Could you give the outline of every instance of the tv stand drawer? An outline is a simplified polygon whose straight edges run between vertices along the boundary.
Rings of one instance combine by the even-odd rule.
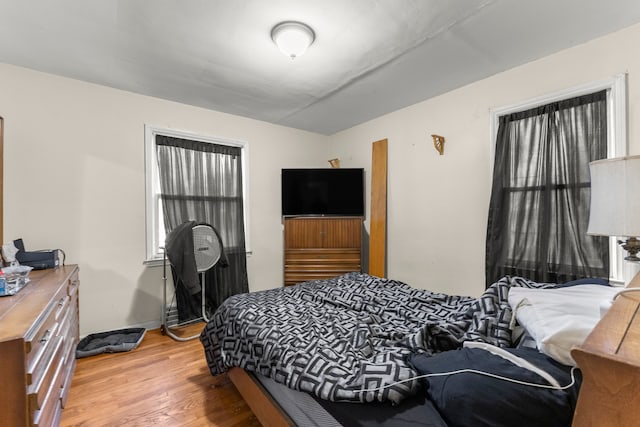
[[[285,254],[285,266],[288,264],[331,264],[336,263],[341,264],[360,265],[361,257],[361,253],[360,249],[355,248],[353,249],[307,249],[287,250]]]
[[[361,253],[360,249],[315,249],[303,250],[290,250],[285,252],[285,285],[290,285],[313,279],[324,279],[334,277],[348,272],[361,271]]]

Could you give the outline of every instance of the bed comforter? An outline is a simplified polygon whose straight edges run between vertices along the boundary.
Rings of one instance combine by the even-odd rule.
[[[215,376],[235,366],[267,376],[292,388],[311,393],[326,400],[359,402],[388,401],[396,403],[416,392],[420,386],[415,371],[406,359],[413,353],[434,353],[458,348],[467,340],[487,342],[504,348],[511,345],[511,310],[508,303],[508,291],[512,286],[541,287],[551,286],[515,277],[505,277],[491,286],[478,298],[448,295],[413,288],[403,282],[379,278],[362,273],[350,273],[332,279],[307,282],[299,285],[230,297],[219,308],[205,327],[200,337],[210,371]]]

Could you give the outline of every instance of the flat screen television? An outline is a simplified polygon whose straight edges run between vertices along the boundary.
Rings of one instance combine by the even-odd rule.
[[[328,168],[324,169],[282,169],[282,216],[364,216],[364,170],[355,168]]]

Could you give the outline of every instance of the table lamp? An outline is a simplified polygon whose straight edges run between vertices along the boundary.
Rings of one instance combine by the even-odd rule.
[[[640,183],[640,156],[628,156],[617,158],[599,160],[590,163],[591,183],[591,193],[590,216],[587,234],[594,235],[624,237],[628,239],[617,241],[628,254],[624,259],[633,262],[640,262],[640,258],[636,255],[640,250],[640,242],[637,238],[640,234],[640,191],[635,186]]]

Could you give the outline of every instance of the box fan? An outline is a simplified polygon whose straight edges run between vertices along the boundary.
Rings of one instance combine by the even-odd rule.
[[[216,232],[212,226],[205,224],[199,224],[191,228],[193,243],[193,255],[197,272],[200,274],[201,294],[201,317],[197,319],[192,319],[184,324],[189,324],[201,320],[208,321],[206,310],[206,280],[205,273],[216,265],[220,259],[222,252],[222,248],[220,241]],[[175,301],[175,286],[173,297],[168,306],[167,303],[167,252],[166,249],[163,264],[163,281],[164,285],[163,300],[162,325],[161,328],[162,332],[179,341],[185,341],[197,338],[199,334],[187,337],[181,337],[175,334],[171,329],[185,325],[179,323]],[[169,242],[169,236],[166,241]]]

